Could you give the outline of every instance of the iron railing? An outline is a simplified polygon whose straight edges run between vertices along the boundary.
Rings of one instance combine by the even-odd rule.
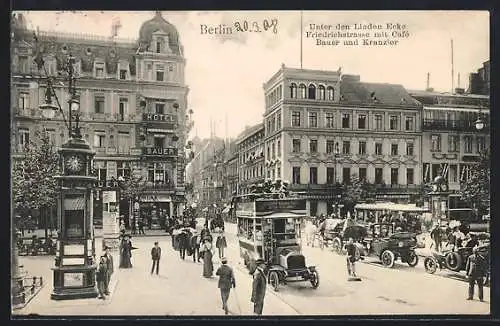
[[[451,120],[429,119],[424,119],[422,127],[424,131],[441,130],[446,130],[466,132],[474,132],[478,131],[475,125],[475,121],[463,120]],[[490,128],[486,123],[482,131],[486,131]]]

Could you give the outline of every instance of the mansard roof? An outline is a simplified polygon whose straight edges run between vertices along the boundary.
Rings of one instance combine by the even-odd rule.
[[[363,103],[368,103],[376,105],[414,106],[418,106],[421,104],[411,96],[402,85],[383,83],[377,83],[355,82],[348,80],[343,80],[340,87],[341,101],[343,103],[350,103],[354,104]]]

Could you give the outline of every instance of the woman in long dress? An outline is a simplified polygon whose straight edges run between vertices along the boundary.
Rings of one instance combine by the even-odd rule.
[[[120,263],[119,267],[122,268],[130,268],[132,267],[131,260],[131,255],[132,245],[130,240],[128,236],[125,236],[122,240],[121,244],[120,245]]]
[[[213,276],[213,264],[212,260],[213,254],[213,249],[212,244],[209,237],[205,237],[203,240],[204,242],[202,246],[201,250],[203,253],[203,276],[207,278],[209,278]]]

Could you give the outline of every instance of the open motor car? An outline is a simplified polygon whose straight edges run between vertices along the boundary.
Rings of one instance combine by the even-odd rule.
[[[402,263],[406,263],[411,267],[415,267],[418,263],[419,259],[415,251],[417,242],[415,233],[405,232],[394,232],[394,225],[391,223],[376,223],[366,226],[366,235],[361,241],[355,242],[360,254],[360,258],[373,257],[380,259],[383,265],[389,268],[393,267],[396,260],[400,259]],[[353,227],[358,229],[363,226],[356,225],[347,228],[346,232]]]
[[[465,270],[468,257],[473,253],[473,247],[462,247],[455,250],[451,250],[440,252],[433,251],[432,254],[424,259],[424,266],[427,273],[434,274],[439,269],[447,269],[456,272],[460,272]],[[490,243],[484,243],[478,246],[479,254],[483,256],[487,263],[487,272],[484,278],[484,284],[489,284],[490,280]]]

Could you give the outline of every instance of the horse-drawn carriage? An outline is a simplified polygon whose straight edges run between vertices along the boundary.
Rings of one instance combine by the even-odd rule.
[[[315,266],[306,266],[305,258],[301,252],[300,238],[301,234],[301,221],[306,215],[306,207],[305,200],[293,198],[279,198],[279,196],[267,195],[257,196],[253,194],[249,196],[238,196],[235,201],[240,251],[240,255],[245,265],[251,270],[260,259],[265,262],[268,281],[276,292],[281,284],[286,284],[290,282],[310,282],[315,290],[319,285],[319,275]]]

